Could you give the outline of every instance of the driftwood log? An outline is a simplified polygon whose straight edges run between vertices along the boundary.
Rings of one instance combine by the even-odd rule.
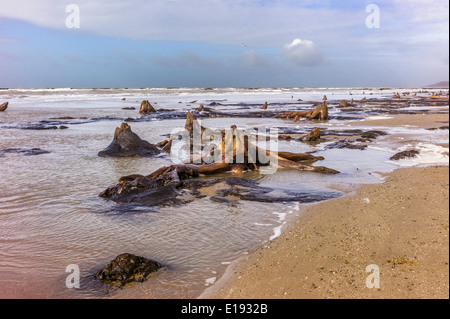
[[[301,111],[285,112],[275,116],[275,118],[294,119],[292,120],[297,121],[301,118],[305,118],[309,120],[313,120],[315,119],[324,121],[329,119],[328,110],[328,106],[326,101],[323,102],[319,104],[318,104],[316,108],[312,110],[306,111]]]

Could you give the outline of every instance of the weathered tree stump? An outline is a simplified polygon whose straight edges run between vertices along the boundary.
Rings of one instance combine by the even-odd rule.
[[[321,133],[320,128],[315,128],[315,129],[310,132],[310,133],[305,136],[301,137],[301,141],[308,142],[310,142],[320,140],[321,136]]]
[[[147,113],[151,113],[156,112],[156,111],[152,105],[150,104],[148,100],[143,100],[141,104],[140,110],[139,112],[143,114]]]
[[[324,121],[329,119],[328,112],[328,106],[326,101],[325,101],[321,103],[313,110],[307,111],[303,111],[285,112],[281,114],[275,116],[275,118],[279,118],[292,119],[297,122],[300,118],[306,118],[310,120],[312,120],[316,119]]]
[[[122,123],[120,127],[115,130],[113,141],[111,143],[107,148],[99,152],[97,156],[106,157],[127,157],[140,156],[144,157],[157,155],[161,152],[156,146],[148,142],[143,140],[136,134],[132,131],[130,126],[126,123]]]

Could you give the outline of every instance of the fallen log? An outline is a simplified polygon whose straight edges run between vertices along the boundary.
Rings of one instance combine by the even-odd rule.
[[[296,162],[314,162],[320,160],[324,160],[324,157],[320,156],[314,156],[308,153],[299,153],[283,152],[281,151],[277,153],[279,157],[288,160]]]
[[[275,116],[275,118],[294,119],[292,120],[297,121],[301,118],[305,118],[309,120],[312,120],[317,119],[323,121],[327,120],[329,119],[328,110],[328,106],[326,101],[325,101],[321,103],[317,105],[317,106],[314,110],[306,111],[301,111],[285,112]]]

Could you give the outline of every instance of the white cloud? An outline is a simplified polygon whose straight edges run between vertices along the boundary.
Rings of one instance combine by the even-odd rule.
[[[325,57],[323,54],[312,41],[308,40],[304,40],[296,38],[290,43],[285,45],[282,50],[285,55],[289,60],[293,62],[299,66],[317,66],[325,61]]]
[[[279,47],[286,41],[295,37],[299,29],[305,34],[328,33],[323,30],[332,30],[364,23],[351,18],[356,13],[343,10],[327,8],[323,9],[305,8],[301,2],[277,1],[263,3],[259,0],[195,0],[183,1],[153,0],[149,1],[139,0],[78,0],[74,2],[80,7],[80,31],[106,36],[121,37],[143,40],[197,41],[214,44],[239,45],[244,42],[249,46]],[[0,17],[12,18],[30,22],[38,26],[66,30],[66,6],[69,2],[57,0],[0,0]]]

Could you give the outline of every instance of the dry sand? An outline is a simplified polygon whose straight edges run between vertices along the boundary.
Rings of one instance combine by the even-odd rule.
[[[203,294],[200,298],[220,298],[267,299],[292,298],[296,299],[321,298],[449,298],[449,167],[444,167],[400,169],[387,175],[385,183],[364,186],[355,194],[310,206],[282,235],[266,245],[257,249],[228,268],[227,273],[213,286]],[[366,272],[366,266],[376,264],[380,271],[379,288],[367,288],[366,279],[372,272]]]
[[[385,183],[364,186],[355,192],[344,197],[304,207],[299,217],[289,223],[282,235],[232,264],[221,278],[199,298],[281,299],[336,298],[354,299],[377,298],[449,298],[449,166],[422,168],[403,168],[386,175]],[[353,126],[399,126],[406,125],[430,129],[448,125],[449,114],[432,115],[395,115],[390,119],[350,122]],[[376,273],[365,271],[368,265],[376,265],[380,271],[379,288],[368,288],[366,284],[367,277]]]

